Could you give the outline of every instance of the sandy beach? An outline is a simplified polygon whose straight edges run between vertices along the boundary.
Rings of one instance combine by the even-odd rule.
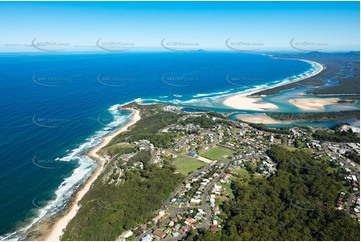
[[[234,109],[243,110],[261,111],[276,110],[279,108],[277,105],[270,103],[265,102],[259,97],[248,97],[251,95],[259,91],[253,91],[255,92],[250,92],[238,94],[231,96],[224,100],[223,104]]]
[[[290,99],[289,102],[290,103],[303,110],[308,111],[316,111],[323,110],[326,105],[336,104],[340,99],[338,98],[303,98],[299,99]]]
[[[97,160],[98,164],[97,168],[87,181],[77,192],[74,198],[72,203],[69,208],[54,224],[50,229],[48,233],[45,237],[45,240],[50,241],[59,241],[66,227],[69,222],[76,214],[80,207],[79,204],[80,201],[83,197],[89,190],[94,182],[101,173],[107,160],[96,153],[104,147],[116,136],[122,132],[126,131],[128,128],[140,120],[140,114],[139,110],[131,109],[133,113],[130,121],[125,125],[121,127],[115,131],[106,136],[102,137],[102,142],[98,145],[90,150],[87,154],[90,158]]]
[[[251,123],[255,123],[272,124],[279,124],[283,122],[274,119],[270,117],[265,114],[240,114],[235,117],[238,117],[236,118],[245,122]]]
[[[291,81],[283,82],[273,86],[265,88],[257,88],[257,90],[254,90],[237,94],[232,95],[228,97],[223,101],[223,105],[224,105],[233,109],[239,110],[260,111],[270,111],[280,109],[277,105],[263,101],[261,97],[251,97],[252,94],[268,89],[275,88],[273,87],[281,86],[292,83],[298,82],[305,79],[310,78],[318,74],[323,70],[323,66],[319,63],[312,61],[298,59],[298,60],[307,62],[319,68],[307,76],[300,77],[295,79]]]

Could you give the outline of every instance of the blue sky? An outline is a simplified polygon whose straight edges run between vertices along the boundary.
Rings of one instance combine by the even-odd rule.
[[[321,45],[322,49],[331,51],[338,50],[359,50],[360,33],[359,14],[359,2],[197,2],[84,2],[0,2],[0,51],[23,50],[31,47],[21,47],[25,44],[30,45],[35,38],[37,42],[46,41],[69,44],[66,49],[86,49],[96,45],[96,41],[101,38],[101,42],[119,42],[132,44],[134,48],[150,47],[155,48],[161,48],[161,40],[186,43],[200,49],[228,49],[224,42],[228,39],[238,48],[256,48],[260,50],[292,50],[291,40],[303,48],[317,48]],[[90,46],[80,48],[79,46]]]

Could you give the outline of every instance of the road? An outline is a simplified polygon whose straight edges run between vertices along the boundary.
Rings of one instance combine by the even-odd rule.
[[[178,193],[181,188],[182,188],[183,184],[180,184],[168,198],[164,203],[162,206],[173,210],[173,213],[167,216],[161,220],[160,224],[166,223],[164,222],[170,217],[172,217],[188,209],[195,208],[196,208],[196,206],[184,207],[181,208],[172,206],[170,204],[171,199]],[[208,169],[209,167],[210,166],[206,166],[194,173],[186,177],[184,180],[189,180],[191,179],[202,172]],[[141,235],[135,238],[135,241],[139,241],[140,239],[148,234],[150,234],[157,226],[158,225],[154,225]],[[185,236],[183,235],[179,236],[177,236],[181,238]]]
[[[352,202],[356,195],[356,193],[354,193],[350,195],[346,204],[346,211],[349,213],[350,217],[352,213],[351,213],[352,211],[351,210]]]
[[[201,208],[205,211],[206,215],[205,220],[196,228],[203,228],[209,226],[211,218],[212,213],[208,203],[207,202],[208,195],[213,187],[220,179],[225,173],[234,160],[229,161],[218,177],[217,177],[205,188],[202,199],[202,204]],[[167,200],[165,201],[163,206],[169,209],[173,210],[173,213],[163,218],[158,224],[160,226],[168,221],[170,217],[176,216],[177,214],[185,211],[192,208],[199,208],[199,206],[195,206],[183,207],[182,208],[171,206],[170,203],[171,199],[177,194],[183,185],[181,183],[175,190]],[[153,231],[157,226],[157,224],[150,228],[145,232],[141,235],[135,238],[135,241],[138,241],[145,236]],[[185,180],[189,180],[209,168],[209,166],[207,166],[192,174],[188,176]],[[176,237],[164,240],[171,241],[176,241],[181,239],[186,235],[183,234]]]
[[[210,224],[211,216],[212,213],[211,210],[208,205],[209,205],[207,202],[207,198],[210,191],[213,187],[220,179],[226,172],[234,160],[230,161],[229,161],[218,177],[217,177],[205,188],[202,200],[202,208],[206,213],[206,217],[205,221],[197,228],[203,228],[209,225]]]

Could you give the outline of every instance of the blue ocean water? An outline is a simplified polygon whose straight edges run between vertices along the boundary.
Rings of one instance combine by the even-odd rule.
[[[96,163],[83,154],[100,141],[100,137],[120,125],[126,123],[129,117],[129,112],[117,110],[115,105],[137,100],[182,104],[188,102],[201,108],[202,104],[196,101],[206,97],[215,97],[263,85],[273,85],[289,77],[308,71],[311,67],[309,63],[293,60],[274,59],[264,55],[212,52],[191,52],[189,53],[110,53],[54,54],[44,53],[0,54],[0,61],[0,110],[1,114],[0,125],[0,180],[0,233],[2,239],[21,238],[26,235],[26,229],[31,224],[57,213],[63,209],[73,191],[85,180],[96,167]]]

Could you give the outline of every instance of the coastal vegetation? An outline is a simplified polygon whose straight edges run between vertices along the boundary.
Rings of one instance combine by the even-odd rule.
[[[105,175],[112,171],[107,170],[97,179],[92,188],[84,197],[81,202],[81,207],[78,212],[76,217],[70,221],[61,240],[95,240],[99,241],[104,240],[115,240],[120,233],[133,228],[149,219],[154,215],[154,211],[158,209],[181,181],[183,176],[179,174],[175,174],[173,166],[165,166],[161,168],[154,165],[148,165],[142,170],[124,172],[124,183],[121,185],[110,184],[103,182]]]
[[[66,240],[114,240],[127,231],[135,232],[131,240],[142,238],[149,231],[154,234],[154,229],[164,223],[155,219],[159,210],[175,212],[181,217],[185,215],[169,206],[169,201],[178,202],[194,200],[199,187],[210,177],[224,183],[225,190],[216,202],[220,210],[219,217],[222,224],[213,231],[208,227],[212,220],[206,222],[208,226],[193,227],[192,231],[183,233],[186,240],[353,240],[359,237],[358,224],[345,210],[336,210],[335,206],[339,193],[349,186],[344,178],[346,174],[344,170],[330,166],[327,154],[314,156],[316,148],[308,148],[307,144],[311,138],[321,141],[356,142],[358,136],[341,123],[332,129],[314,129],[296,127],[277,129],[268,127],[262,124],[251,124],[236,128],[238,121],[227,120],[222,116],[205,113],[186,114],[173,108],[162,105],[153,105],[145,107],[138,105],[143,118],[128,130],[118,135],[105,147],[100,151],[102,155],[111,158],[89,191],[80,202],[81,206],[77,214],[69,223],[61,239]],[[185,177],[198,173],[195,177],[204,175],[203,179],[196,179],[182,197],[176,190],[184,188]],[[197,153],[202,157],[219,161],[209,169],[201,169],[208,165],[194,158]],[[280,145],[276,145],[267,138],[256,139],[259,130],[270,132]],[[206,199],[209,193],[205,192],[196,199]],[[246,139],[254,145],[238,145]],[[348,154],[348,158],[356,160],[356,153]],[[293,137],[293,131],[306,136],[302,137]],[[339,115],[356,115],[354,111]],[[305,114],[306,118],[314,118],[313,114]],[[246,136],[236,136],[242,130]],[[179,226],[187,226],[182,219]],[[215,145],[209,149],[209,140]],[[238,161],[238,166],[228,167]],[[234,145],[228,148],[227,143]],[[252,152],[251,156],[243,155]],[[287,145],[287,138],[291,143]]]
[[[322,72],[315,76],[301,81],[280,86],[261,91],[253,94],[254,96],[265,95],[274,95],[280,93],[281,91],[293,89],[301,86],[318,87],[325,85],[325,80],[328,80],[338,85],[332,85],[328,87],[309,90],[305,93],[312,94],[351,94],[358,95],[353,97],[354,98],[359,99],[360,87],[360,64],[359,60],[360,56],[360,52],[332,53],[323,53],[315,51],[313,52],[302,54],[277,54],[278,57],[288,58],[303,59],[311,60],[320,63],[326,67]],[[347,98],[350,99],[351,96]]]
[[[112,157],[119,154],[126,154],[131,153],[136,151],[135,147],[133,145],[126,143],[115,143],[117,144],[110,145],[99,151],[99,154],[104,155],[108,155],[108,156]]]
[[[257,129],[260,130],[268,132],[270,132],[282,134],[290,134],[290,132],[288,128],[287,127],[277,128],[278,129],[274,128],[270,128],[266,126],[267,125],[260,123],[262,124],[254,123],[253,123],[248,124],[252,127]]]
[[[140,140],[148,140],[156,146],[161,147],[165,147],[169,146],[172,139],[169,134],[157,132],[161,129],[171,124],[176,123],[181,116],[181,114],[177,114],[170,112],[166,112],[161,110],[157,110],[157,112],[153,114],[143,113],[142,119],[128,131],[120,134],[113,139],[110,143],[110,145],[121,142],[132,142]]]
[[[357,143],[360,142],[360,138],[358,134],[353,132],[352,129],[344,130],[340,129],[340,126],[342,126],[342,124],[337,124],[332,130],[324,129],[316,130],[314,134],[313,135],[314,138],[319,140],[321,141],[340,142],[353,142]]]
[[[340,173],[329,173],[326,169],[327,165],[313,159],[307,154],[301,151],[292,152],[279,146],[272,146],[268,154],[277,165],[277,170],[276,174],[267,178],[245,180],[234,179],[231,186],[233,192],[232,199],[222,205],[222,209],[225,213],[222,218],[225,222],[223,227],[216,232],[203,229],[193,230],[185,240],[206,240],[210,241],[217,240],[293,240],[359,240],[359,226],[357,222],[351,219],[345,211],[339,211],[334,208],[336,200],[344,182]]]
[[[172,141],[172,136],[169,134],[164,132],[160,132],[160,130],[172,124],[186,125],[189,124],[198,125],[202,128],[213,128],[217,124],[230,124],[232,123],[221,114],[217,114],[211,111],[209,115],[203,114],[187,117],[186,114],[179,112],[170,112],[164,111],[162,105],[149,105],[146,109],[140,105],[133,103],[125,107],[135,108],[140,109],[142,113],[142,119],[129,130],[118,135],[110,142],[109,146],[122,142],[132,142],[140,140],[148,140],[155,146],[163,148],[169,147]]]
[[[185,125],[190,124],[211,128],[216,124],[215,119],[219,119],[220,123],[227,122],[222,115],[191,115],[184,118],[185,114],[176,111],[174,112],[164,111],[164,105],[152,105],[144,106],[133,103],[126,106],[126,108],[135,108],[141,111],[142,118],[128,130],[114,137],[110,143],[101,150],[101,154],[112,158],[102,174],[98,177],[93,186],[80,202],[81,206],[76,216],[68,225],[61,239],[66,240],[114,240],[122,233],[150,220],[174,190],[187,175],[207,165],[191,157],[180,157],[174,161],[164,159],[161,166],[152,162],[152,155],[149,149],[139,149],[139,141],[146,140],[158,148],[170,147],[174,136],[166,132],[161,132],[165,127],[175,124]]]
[[[199,127],[206,128],[212,128],[216,123],[216,122],[209,118],[204,114],[200,115],[202,116],[194,116],[188,117],[180,122],[181,125],[185,125],[191,123],[196,125],[197,124],[201,126]]]
[[[321,112],[299,113],[272,113],[266,114],[269,116],[275,119],[283,121],[304,122],[314,122],[329,121],[333,121],[347,119],[352,119],[350,118],[359,119],[360,117],[360,113],[359,109],[354,111],[350,111],[328,112]]]

